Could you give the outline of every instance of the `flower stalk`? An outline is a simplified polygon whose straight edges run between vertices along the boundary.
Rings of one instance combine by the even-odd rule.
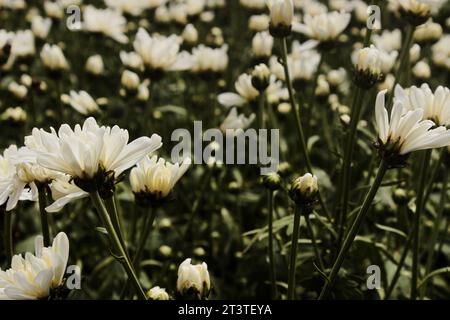
[[[0,211],[3,211],[4,219],[4,245],[5,249],[6,261],[11,262],[13,254],[13,250],[12,231],[12,213],[11,211],[7,211],[5,210],[5,206],[0,206]]]
[[[288,284],[288,293],[287,300],[294,300],[295,290],[295,281],[296,269],[297,251],[299,235],[300,224],[301,212],[302,209],[296,205],[294,212],[294,220],[292,236],[291,240],[290,261],[289,267]]]
[[[43,238],[44,240],[44,246],[47,247],[51,245],[50,238],[50,231],[49,227],[48,214],[45,209],[47,205],[47,197],[46,186],[44,185],[39,185],[38,188],[38,194],[39,208],[41,225]]]
[[[318,299],[322,300],[326,298],[335,281],[339,271],[350,248],[369,210],[378,190],[381,185],[384,176],[388,169],[389,165],[385,159],[382,159],[378,169],[378,171],[373,183],[366,196],[360,210],[357,215],[344,240],[343,244],[333,265],[327,280],[323,287]]]
[[[268,206],[268,254],[270,270],[270,274],[272,291],[272,298],[275,299],[277,298],[278,294],[277,294],[276,275],[274,260],[273,239],[273,216],[274,206],[273,202],[274,192],[273,190],[267,190]]]
[[[138,295],[140,299],[147,300],[146,295],[141,286],[133,266],[126,253],[125,250],[121,244],[110,217],[102,201],[98,192],[96,191],[90,193],[90,197],[108,233],[109,238],[114,250],[114,254],[120,255],[114,257],[121,263],[124,268]]]
[[[306,168],[309,172],[313,173],[312,166],[310,159],[303,129],[300,116],[300,111],[297,106],[290,76],[288,63],[287,56],[287,41],[286,37],[282,37],[280,40],[281,53],[286,83],[289,95],[290,102],[291,106],[291,111],[295,119],[296,126],[298,138],[300,142],[300,152],[303,154]],[[331,216],[319,191],[318,195],[318,199],[322,209],[328,220],[331,221]]]
[[[424,194],[428,172],[432,150],[431,149],[425,151],[422,156],[419,174],[419,182],[416,199],[416,211],[414,217],[413,242],[413,258],[412,267],[411,290],[411,300],[416,300],[418,295],[417,288],[419,276],[419,261],[420,227],[420,220],[425,206],[424,199]]]

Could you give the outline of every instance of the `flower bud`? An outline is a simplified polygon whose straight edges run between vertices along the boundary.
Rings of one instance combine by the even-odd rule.
[[[278,173],[274,172],[272,172],[268,174],[263,176],[262,179],[262,183],[267,189],[272,190],[272,191],[277,190],[280,188],[282,180],[281,181],[281,177]]]
[[[135,73],[131,71],[127,70],[125,70],[122,74],[121,80],[121,84],[127,91],[132,92],[136,92],[139,86],[140,82],[139,76]]]
[[[306,206],[312,205],[318,195],[318,190],[317,177],[310,173],[306,173],[306,174],[294,180],[291,185],[289,192],[291,198],[297,205]]]
[[[256,66],[252,72],[252,83],[253,87],[262,92],[266,90],[270,83],[270,78],[271,74],[269,68],[264,64],[260,64]]]
[[[431,70],[429,64],[424,61],[420,61],[413,67],[412,72],[415,78],[422,79],[422,80],[429,79],[431,76]]]
[[[181,36],[182,36],[183,39],[187,44],[192,45],[196,44],[198,40],[198,32],[196,28],[191,24],[188,24],[184,29]]]
[[[290,35],[291,31],[291,26],[294,14],[294,5],[292,0],[268,0],[268,5],[270,12],[270,25],[269,29],[271,34],[275,37],[285,37]]]
[[[96,76],[101,75],[104,71],[104,63],[102,58],[101,55],[93,55],[88,58],[86,62],[85,68],[87,72],[91,74]]]
[[[177,288],[178,293],[183,297],[187,298],[196,299],[200,300],[205,299],[209,296],[210,290],[210,280],[209,273],[207,267],[207,265],[204,261],[202,264],[194,265],[191,264],[191,259],[189,258],[180,264],[178,271]]]
[[[408,204],[409,198],[406,190],[402,188],[398,188],[394,190],[393,195],[393,200],[396,204],[400,206]]]
[[[355,69],[355,84],[365,89],[370,89],[377,82],[381,79],[382,72],[381,71],[381,62],[380,53],[375,46],[371,45],[370,47],[363,48],[357,51],[352,57]]]
[[[147,292],[147,298],[148,296],[149,300],[169,300],[170,298],[168,294],[164,288],[160,288],[159,286],[156,286],[152,288]]]

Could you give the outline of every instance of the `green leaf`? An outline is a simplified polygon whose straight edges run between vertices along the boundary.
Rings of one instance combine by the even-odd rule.
[[[387,232],[393,233],[397,235],[406,239],[407,238],[407,234],[406,234],[402,231],[398,229],[388,226],[376,223],[375,224],[375,225],[377,228]]]

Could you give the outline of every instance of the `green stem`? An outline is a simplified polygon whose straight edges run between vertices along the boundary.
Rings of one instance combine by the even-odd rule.
[[[395,86],[400,83],[400,78],[405,70],[406,65],[409,59],[407,59],[407,54],[408,56],[413,42],[413,37],[414,27],[408,23],[406,30],[405,38],[399,58],[400,63],[397,69],[395,74],[395,78],[391,93],[390,93],[387,105],[389,110],[391,110],[393,102]]]
[[[428,242],[427,255],[425,274],[429,274],[431,271],[432,265],[434,258],[434,250],[438,239],[439,231],[441,226],[443,215],[444,210],[447,199],[448,172],[448,170],[443,170],[443,179],[441,192],[440,197],[439,205],[436,218],[435,218],[431,235],[430,241]],[[425,283],[421,291],[421,299],[426,295],[427,284]]]
[[[145,218],[145,222],[143,227],[139,241],[139,244],[137,248],[136,253],[133,259],[133,264],[135,267],[137,271],[141,268],[139,266],[142,255],[144,249],[152,227],[154,221],[156,216],[156,210],[150,207],[149,212]]]
[[[125,250],[121,244],[110,217],[100,197],[99,193],[97,191],[90,193],[90,197],[108,233],[109,238],[114,250],[114,254],[120,255],[114,257],[121,263],[124,268],[138,295],[142,299],[147,300],[146,295],[141,286],[132,264],[129,259],[125,251]]]
[[[290,261],[288,281],[288,293],[287,300],[294,300],[295,288],[295,278],[296,268],[297,252],[299,233],[300,226],[301,210],[297,205],[294,212],[294,222],[292,236],[291,240]]]
[[[42,229],[42,233],[44,241],[44,246],[47,247],[51,245],[50,240],[50,234],[48,218],[48,214],[45,209],[47,205],[47,200],[46,187],[47,186],[43,185],[42,186],[38,186],[38,192],[39,208],[41,224]]]
[[[313,246],[314,252],[315,252],[316,260],[317,260],[322,271],[325,270],[325,266],[322,259],[320,252],[312,226],[309,215],[309,213],[306,213],[305,216],[306,223],[308,231],[310,235]]]
[[[129,255],[122,231],[122,227],[115,200],[114,195],[103,200],[107,211],[111,219],[111,221],[119,239],[122,246],[127,254],[128,258],[130,256]]]
[[[265,127],[265,112],[264,108],[265,104],[265,93],[263,92],[261,93],[260,94],[258,100],[258,129],[264,129]]]
[[[345,231],[345,226],[347,218],[349,197],[350,192],[351,166],[355,146],[357,127],[360,118],[362,101],[364,94],[363,89],[357,87],[353,101],[351,113],[351,120],[346,139],[342,173],[342,180],[341,191],[342,189],[341,208],[339,218],[339,235],[338,246],[341,242]]]
[[[300,152],[304,157],[305,165],[308,171],[313,174],[312,166],[308,152],[307,146],[303,129],[300,116],[300,111],[297,106],[290,76],[287,55],[288,50],[286,36],[280,39],[281,48],[281,52],[285,77],[285,82],[287,86],[288,90],[291,107],[291,111],[295,119],[296,126],[298,138],[300,143]],[[329,221],[331,221],[331,216],[327,208],[320,192],[319,192],[318,196],[320,204],[324,213]]]
[[[4,204],[0,206],[0,210],[3,211],[4,219],[4,239],[5,253],[8,266],[11,263],[13,254],[13,250],[12,231],[12,213],[11,211],[7,211],[6,212]]]
[[[274,261],[273,238],[273,213],[274,209],[273,198],[273,193],[272,189],[267,191],[268,197],[268,210],[269,208],[268,217],[269,215],[268,222],[268,254],[270,269],[270,274],[272,290],[272,299],[276,299],[278,295],[277,292],[276,279],[276,275]]]
[[[411,290],[411,300],[417,300],[417,288],[419,276],[419,255],[420,233],[420,221],[423,210],[425,206],[424,199],[424,191],[427,179],[428,173],[428,169],[430,161],[432,149],[424,151],[422,158],[419,174],[419,183],[417,191],[416,202],[416,211],[414,217],[413,242],[413,258],[412,267]]]
[[[333,285],[336,278],[346,256],[362,224],[366,215],[369,210],[379,188],[382,182],[384,176],[388,168],[388,164],[386,160],[383,159],[380,164],[377,174],[374,181],[365,198],[360,210],[357,215],[345,238],[343,244],[333,265],[327,280],[323,287],[318,300],[324,300],[327,296],[329,291]]]

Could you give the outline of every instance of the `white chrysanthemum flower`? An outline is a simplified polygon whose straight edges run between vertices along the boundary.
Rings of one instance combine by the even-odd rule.
[[[145,3],[149,1],[137,0],[104,0],[105,4],[110,8],[133,16],[138,16],[149,6]]]
[[[242,6],[249,9],[258,9],[260,10],[265,8],[266,6],[266,1],[264,0],[241,0],[239,1]]]
[[[130,52],[128,53],[124,51],[120,51],[120,58],[123,65],[132,69],[142,71],[144,70],[144,63],[141,57],[138,53],[134,52]]]
[[[396,29],[391,31],[389,30],[385,30],[380,34],[375,34],[372,36],[372,40],[375,46],[379,49],[388,52],[397,51],[401,48],[402,42],[402,35],[400,29]]]
[[[51,290],[59,287],[63,284],[63,280],[66,270],[67,263],[69,255],[69,241],[65,232],[60,232],[53,240],[52,246],[46,247],[43,246],[43,236],[37,236],[35,240],[35,255],[27,252],[23,258],[22,255],[15,255],[12,259],[11,268],[4,271],[0,269],[0,300],[34,300],[47,298],[51,294]]]
[[[47,16],[51,18],[59,20],[63,18],[64,16],[64,9],[61,4],[60,2],[48,1],[44,1],[44,10]]]
[[[191,58],[187,52],[179,52],[180,46],[178,36],[172,35],[168,37],[160,36],[150,36],[145,29],[140,28],[137,33],[135,41],[133,43],[134,49],[140,56],[146,68],[152,71],[179,71],[189,69],[192,64]]]
[[[10,121],[14,122],[21,123],[25,122],[27,119],[27,114],[25,110],[23,108],[19,107],[10,107],[5,110],[0,116],[0,120],[6,121]]]
[[[378,49],[373,45],[369,47],[363,48],[356,51],[352,54],[352,61],[356,70],[360,72],[368,72],[372,74],[379,75],[381,72],[381,64],[380,53]]]
[[[197,30],[193,24],[188,24],[184,29],[181,36],[182,36],[184,42],[191,45],[197,43],[199,35]]]
[[[249,127],[249,126],[254,120],[256,116],[253,112],[249,117],[247,117],[243,114],[238,114],[236,107],[232,108],[227,116],[221,124],[219,129],[223,132],[226,132],[228,130],[243,130]]]
[[[150,300],[169,300],[170,298],[168,294],[164,288],[160,288],[159,286],[155,286],[148,291],[147,296]]]
[[[0,154],[0,205],[6,205],[6,210],[9,211],[15,208],[19,200],[26,200],[37,201],[37,189],[35,184],[22,180],[18,174],[17,167],[18,159],[20,159],[18,148],[14,145],[12,145],[5,149],[2,156]]]
[[[76,92],[72,90],[71,92],[70,90],[70,98],[69,103],[72,108],[84,115],[89,115],[94,114],[100,112],[100,108],[96,102],[87,92],[82,90],[83,91]]]
[[[252,52],[255,57],[269,57],[272,55],[272,51],[274,43],[274,38],[266,31],[262,31],[264,32],[260,32],[256,33],[252,40]]]
[[[304,21],[302,24],[296,23],[293,24],[293,31],[302,33],[311,38],[323,42],[336,40],[349,24],[351,17],[351,13],[332,11],[334,12],[330,12],[316,15],[315,16],[307,15],[304,16]]]
[[[295,40],[292,45],[292,51],[287,57],[290,75],[292,81],[306,81],[311,80],[316,73],[320,62],[321,56],[317,51],[312,49],[317,45],[317,41],[308,41],[302,44]],[[273,74],[280,80],[285,81],[285,75],[283,66],[281,65],[276,57],[272,57],[269,61],[269,66]]]
[[[228,62],[229,60],[227,52],[229,46],[225,45],[219,48],[213,48],[207,47],[203,45],[199,45],[198,47],[193,48],[192,53],[192,62],[191,71],[195,73],[203,73],[210,72],[217,73],[225,71],[228,66]]]
[[[104,71],[104,64],[103,59],[101,55],[97,54],[97,55],[90,56],[87,60],[85,66],[85,70],[91,74],[94,75],[101,75]]]
[[[97,33],[101,33],[113,39],[118,42],[123,44],[128,42],[128,37],[124,34],[126,26],[126,19],[118,12],[114,10],[108,9],[98,9],[91,5],[89,5],[84,8],[83,15],[84,19],[83,24],[83,29],[89,32]]]
[[[401,9],[411,14],[418,16],[428,17],[431,13],[437,11],[443,2],[442,0],[398,0],[399,6]]]
[[[71,181],[71,177],[67,175],[59,175],[50,185],[51,195],[54,202],[45,208],[47,212],[59,212],[63,207],[69,203],[80,199],[89,197],[89,194],[77,186]]]
[[[182,295],[187,294],[189,290],[193,290],[193,292],[199,299],[207,297],[209,293],[211,285],[207,265],[204,261],[202,264],[194,265],[191,264],[191,260],[192,259],[188,258],[180,264],[178,271],[177,287],[177,291]]]
[[[68,63],[60,47],[56,45],[45,44],[42,49],[41,54],[40,52],[41,59],[45,67],[52,71],[59,71],[68,69],[69,67]]]
[[[1,1],[0,2],[0,8],[7,8],[13,10],[21,10],[26,8],[26,4],[25,0],[3,0]]]
[[[40,16],[35,16],[32,18],[31,25],[31,29],[33,33],[37,38],[44,39],[47,37],[50,31],[52,24],[52,20],[49,18],[44,18]]]
[[[126,89],[133,92],[137,90],[140,84],[140,80],[138,75],[134,72],[128,70],[124,70],[121,77],[121,85]]]
[[[129,143],[129,135],[127,130],[122,129],[117,126],[112,127],[99,126],[94,118],[91,117],[85,120],[83,126],[77,125],[72,129],[66,124],[62,124],[57,133],[53,128],[51,133],[36,128],[32,130],[32,135],[25,138],[25,144],[38,151],[38,163],[46,168],[70,175],[71,177],[86,180],[90,180],[98,174],[108,174],[113,172],[116,178],[123,172],[133,166],[148,154],[162,146],[161,137],[155,134],[151,138],[141,137]]]
[[[388,112],[385,107],[385,97],[386,91],[381,91],[377,96],[375,108],[376,124],[377,124],[379,141],[384,149],[402,155],[406,155],[414,151],[444,147],[450,145],[450,131],[441,126],[435,128],[435,123],[430,120],[423,120],[424,109],[420,108],[410,111],[404,111],[404,106],[400,100],[395,101],[390,117],[388,116]]]
[[[253,101],[259,96],[259,92],[252,84],[252,76],[248,74],[241,74],[235,84],[235,88],[238,93],[226,92],[228,93],[223,93],[218,96],[218,101],[223,105],[228,107],[233,106],[241,106],[249,102]]]
[[[395,101],[401,102],[404,108],[408,110],[423,109],[423,117],[434,122],[437,126],[446,126],[450,125],[450,91],[447,87],[440,86],[433,92],[427,84],[423,84],[419,87],[413,86],[408,89],[403,89],[399,84],[395,88]]]
[[[162,158],[155,156],[150,158],[147,156],[137,163],[137,166],[132,169],[130,173],[130,182],[132,190],[134,193],[143,195],[146,194],[157,200],[167,197],[174,187],[178,180],[182,177],[189,167],[191,163],[191,158],[185,158],[181,164],[173,164],[166,161]]]
[[[432,46],[432,59],[435,65],[443,67],[447,69],[448,70],[450,70],[450,34],[447,34],[442,37],[439,41]]]
[[[294,5],[292,0],[267,0],[266,2],[270,12],[270,22],[271,26],[276,28],[281,26],[284,27],[289,27],[291,26],[294,14]]]
[[[260,15],[252,15],[249,19],[248,26],[250,30],[258,32],[269,30],[270,18],[268,15],[262,14]]]
[[[430,20],[424,24],[417,27],[414,32],[413,39],[419,43],[431,41],[435,41],[439,40],[442,36],[443,32],[443,30],[442,26],[438,23],[433,22],[430,18]]]

